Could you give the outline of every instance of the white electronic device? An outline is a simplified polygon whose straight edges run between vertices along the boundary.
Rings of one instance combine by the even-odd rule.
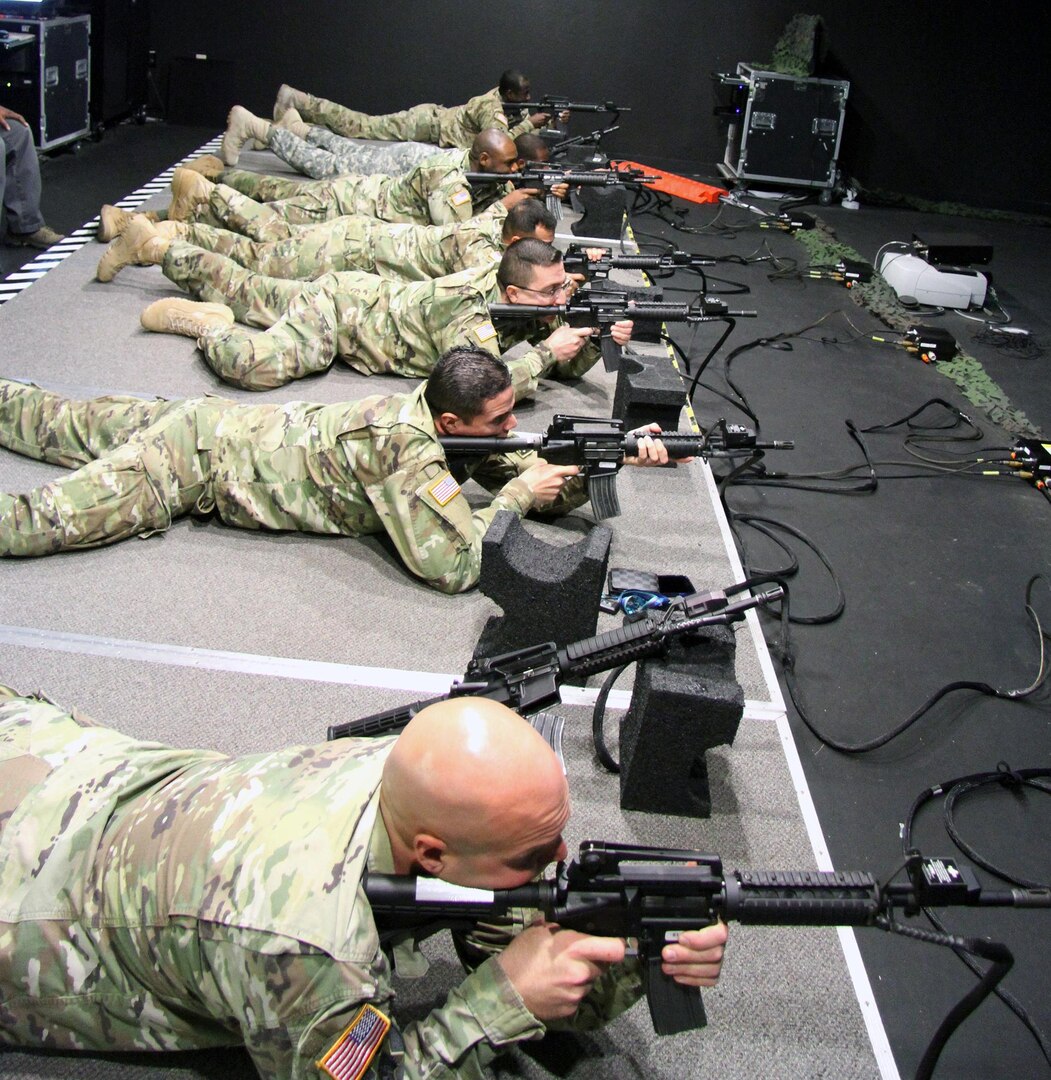
[[[879,272],[903,302],[931,306],[955,308],[982,307],[986,298],[987,278],[982,273],[964,268],[938,268],[916,255],[899,251],[886,251],[881,259]]]

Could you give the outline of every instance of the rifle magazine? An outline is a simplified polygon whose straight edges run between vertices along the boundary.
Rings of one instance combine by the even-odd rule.
[[[657,1035],[669,1035],[705,1027],[708,1022],[700,990],[677,983],[662,972],[660,953],[646,959],[644,970],[644,978],[647,1000],[654,1030]]]
[[[560,715],[542,710],[527,718],[530,723],[553,749],[562,767],[564,775],[568,775],[563,750],[563,738],[565,719]]]
[[[608,473],[603,475],[589,476],[587,481],[590,502],[596,517],[601,520],[620,515],[621,509],[616,488],[616,473]]]

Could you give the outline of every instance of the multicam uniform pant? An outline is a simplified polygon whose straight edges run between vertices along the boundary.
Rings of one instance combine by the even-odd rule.
[[[270,277],[312,281],[324,273],[356,270],[398,280],[421,280],[449,275],[472,266],[484,266],[500,259],[503,249],[502,232],[505,214],[489,212],[463,223],[435,226],[382,222],[363,215],[346,216],[311,226],[292,226],[289,237],[271,241],[260,241],[227,229],[199,223],[182,223],[179,237],[198,247],[230,258],[244,267]],[[241,216],[238,223],[248,231],[270,232],[258,213],[251,220]],[[235,199],[256,208],[265,207],[237,195]],[[230,213],[229,204],[219,207],[224,216]]]
[[[345,215],[369,212],[369,206],[374,206],[374,200],[365,200],[362,196],[364,177],[344,177],[324,181],[272,176],[230,168],[223,173],[223,182],[216,187],[224,190],[218,197],[214,189],[207,205],[210,208],[213,199],[230,200],[229,192],[237,192],[251,200],[267,206],[271,214],[291,224],[314,224]],[[202,205],[195,215],[197,220],[212,224],[221,224],[220,219],[213,220],[214,212]]]
[[[494,185],[473,200],[457,170],[449,169],[449,193],[463,192],[462,198],[452,199],[440,185],[425,193],[418,193],[410,185],[411,173],[403,177],[373,176],[346,176],[323,180],[283,178],[234,169],[223,172],[223,180],[212,192],[208,202],[199,205],[193,219],[211,224],[223,224],[212,204],[216,201],[229,200],[231,190],[269,207],[272,215],[291,224],[315,224],[348,215],[365,215],[393,223],[441,224],[468,218],[492,204],[504,193],[503,185]]]
[[[438,144],[440,131],[440,106],[433,103],[421,104],[405,110],[389,114],[375,115],[355,111],[325,99],[308,96],[305,104],[298,105],[298,110],[305,121],[311,124],[323,126],[344,137],[403,142],[414,141]]]
[[[188,224],[184,238],[195,246],[228,257],[244,267],[270,277],[308,281],[332,271],[357,270],[372,273],[376,272],[374,240],[379,222],[362,216],[347,216],[313,226],[288,227],[288,222],[269,222],[269,227],[259,223],[261,231],[289,231],[288,237],[267,241],[256,240],[227,228],[195,223]]]
[[[93,547],[135,535],[166,529],[174,518],[198,509],[208,513],[210,467],[208,451],[199,449],[199,400],[173,402],[113,396],[80,402],[25,384],[0,379],[0,444],[21,454],[78,471],[45,484],[28,495],[0,494],[0,555],[37,556],[64,549]],[[212,415],[227,403],[215,398],[206,407]]]

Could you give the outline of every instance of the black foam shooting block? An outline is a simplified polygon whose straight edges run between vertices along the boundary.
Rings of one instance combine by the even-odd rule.
[[[602,594],[612,536],[610,527],[594,525],[583,539],[568,545],[551,545],[527,532],[517,515],[509,511],[499,511],[484,536],[479,589],[503,608],[504,615],[490,617],[483,629],[473,654],[477,657],[489,657],[523,647],[553,641],[560,646],[592,636],[596,631],[599,600]]]
[[[579,187],[572,192],[572,204],[581,211],[581,218],[571,225],[571,230],[576,236],[606,238],[619,241],[622,236],[627,205],[626,188],[619,186],[605,187]]]
[[[733,743],[743,711],[744,693],[736,680],[734,668],[735,640],[732,631],[724,627],[707,628],[687,639],[677,639],[666,657],[639,662],[630,706],[620,723],[620,778],[621,808],[708,818],[712,811],[705,752],[715,746]]]
[[[614,396],[613,416],[624,421],[626,431],[651,422],[658,422],[664,430],[677,430],[681,412],[686,403],[686,395],[681,376],[673,366],[669,357],[637,352],[627,346],[622,352]]]

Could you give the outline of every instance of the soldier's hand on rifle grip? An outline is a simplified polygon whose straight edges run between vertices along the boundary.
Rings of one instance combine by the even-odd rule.
[[[558,497],[568,478],[579,474],[579,467],[575,465],[553,465],[541,459],[520,474],[520,478],[525,482],[533,494],[536,505],[541,506],[551,503]]]
[[[620,938],[596,937],[542,923],[528,928],[518,935],[498,957],[497,961],[533,1015],[543,1021],[564,1018],[573,1015],[597,978],[611,965],[624,959],[626,943]]]
[[[530,115],[528,119],[531,125],[536,129],[542,128],[551,121],[551,114],[547,112],[539,112]]]
[[[532,189],[518,188],[502,197],[500,201],[505,208],[510,209],[529,198],[536,197],[536,189]]]
[[[566,183],[557,183],[550,186],[550,193],[560,200],[565,200],[569,194],[569,185]]]
[[[662,951],[662,971],[682,985],[700,987],[710,987],[715,985],[719,977],[728,935],[727,924],[719,922],[700,930],[683,932],[676,943],[665,945]]]
[[[593,327],[581,327],[559,326],[544,342],[555,356],[556,363],[566,363],[574,359],[583,347],[585,343],[597,330]]]

